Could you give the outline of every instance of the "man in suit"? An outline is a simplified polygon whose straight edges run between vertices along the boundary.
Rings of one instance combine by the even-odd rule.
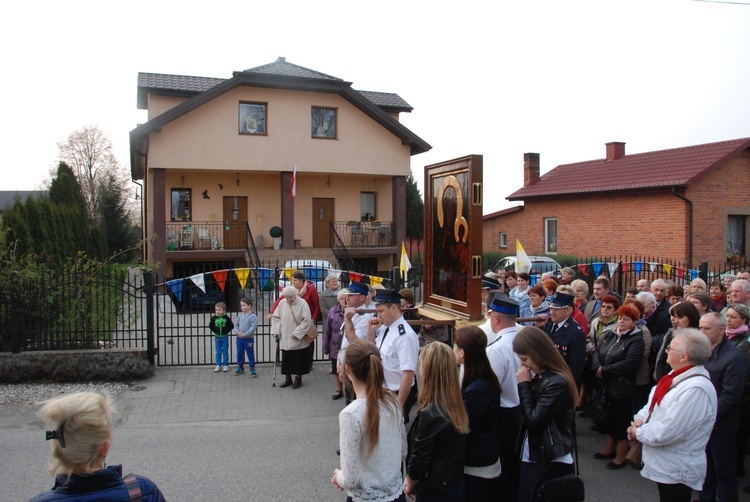
[[[568,365],[579,388],[582,380],[586,356],[586,336],[578,324],[571,316],[573,308],[574,296],[557,291],[553,296],[550,305],[550,314],[542,328],[548,334]]]
[[[595,280],[593,288],[593,299],[587,303],[584,309],[584,314],[588,324],[590,326],[593,320],[601,316],[601,300],[608,294],[610,294],[610,284],[609,280],[603,277],[600,277]]]
[[[646,325],[655,341],[657,340],[661,341],[662,337],[672,326],[669,311],[672,305],[667,299],[668,286],[663,279],[655,279],[651,285],[651,291],[656,301],[656,305],[653,311],[648,317]]]

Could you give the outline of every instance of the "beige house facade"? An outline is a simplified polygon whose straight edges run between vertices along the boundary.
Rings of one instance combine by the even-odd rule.
[[[178,276],[175,264],[190,262],[230,262],[236,267],[254,265],[255,250],[281,246],[284,250],[309,248],[334,249],[336,258],[347,256],[378,270],[388,270],[397,262],[400,243],[405,237],[405,181],[410,171],[410,156],[430,150],[430,145],[401,125],[398,114],[412,110],[397,94],[353,90],[350,82],[289,63],[280,57],[276,62],[236,73],[229,79],[139,73],[138,107],[148,110],[148,121],[131,131],[131,177],[143,186],[143,236],[156,236],[145,249],[145,259],[157,266],[157,273],[162,280]],[[282,237],[274,241],[270,228],[281,227]],[[296,195],[291,197],[293,178]]]

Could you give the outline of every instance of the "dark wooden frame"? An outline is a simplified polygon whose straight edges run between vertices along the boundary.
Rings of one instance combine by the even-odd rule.
[[[268,126],[268,102],[262,102],[240,101],[238,105],[238,133],[242,135],[257,136],[267,136]],[[242,105],[255,106],[263,106],[263,132],[252,132],[242,131]]]
[[[311,109],[311,138],[316,139],[337,139],[338,135],[338,127],[337,123],[338,117],[338,109],[334,107],[312,106]],[[333,134],[331,135],[326,134],[318,135],[315,134],[315,110],[321,110],[333,112],[333,120],[331,121],[326,118],[325,122],[332,123],[333,129]],[[330,130],[330,124],[329,126],[327,130]]]
[[[481,293],[482,255],[482,207],[483,157],[479,155],[470,155],[458,159],[431,165],[425,167],[425,235],[424,304],[427,309],[470,320],[482,320]],[[454,205],[456,214],[452,222],[447,220],[452,214]],[[460,186],[460,198],[455,188]],[[460,199],[461,204],[460,214],[458,207]]]

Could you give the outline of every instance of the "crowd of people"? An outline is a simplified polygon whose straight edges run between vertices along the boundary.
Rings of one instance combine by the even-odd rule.
[[[310,369],[317,322],[323,323],[322,352],[330,357],[335,400],[346,398],[346,406],[339,416],[341,465],[332,472],[331,483],[353,501],[482,501],[487,500],[536,501],[540,490],[552,490],[555,481],[576,473],[575,414],[585,416],[595,401],[607,411],[591,425],[603,437],[602,448],[594,454],[611,472],[625,467],[629,450],[636,440],[642,445],[642,476],[655,482],[661,501],[689,502],[695,489],[701,502],[738,500],[737,477],[743,475],[750,417],[750,274],[744,271],[707,284],[699,278],[683,289],[662,279],[640,280],[620,298],[605,277],[596,278],[591,289],[568,268],[560,282],[548,276],[532,287],[529,275],[504,271],[483,281],[485,323],[452,330],[436,324],[414,330],[405,317],[414,317],[412,292],[380,289],[355,281],[341,289],[338,277],[328,276],[323,294],[298,270],[268,316],[281,348],[282,387],[299,388]],[[111,439],[113,404],[99,395],[79,394],[49,401],[40,412],[50,431],[56,488],[34,500],[61,500],[78,490],[113,492],[112,500],[124,500],[129,490],[139,490],[144,500],[164,500],[157,487],[144,476],[123,476],[120,466],[106,467],[104,463]],[[242,317],[237,320],[238,374],[242,373],[245,355],[255,375],[252,339],[257,325],[250,298],[242,298]],[[217,371],[226,370],[226,338],[234,327],[219,304],[209,324],[216,339]]]

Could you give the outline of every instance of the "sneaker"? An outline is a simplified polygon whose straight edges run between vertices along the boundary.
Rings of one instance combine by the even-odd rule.
[[[257,376],[257,374],[254,368],[251,368],[250,370],[250,374],[252,378],[256,378]]]
[[[224,372],[228,372],[229,369],[228,366],[223,366],[223,370]]]
[[[214,370],[214,372],[219,372],[221,370],[221,366],[217,365]]]
[[[244,369],[240,367],[239,367],[234,371],[234,375],[238,375],[244,373]]]

